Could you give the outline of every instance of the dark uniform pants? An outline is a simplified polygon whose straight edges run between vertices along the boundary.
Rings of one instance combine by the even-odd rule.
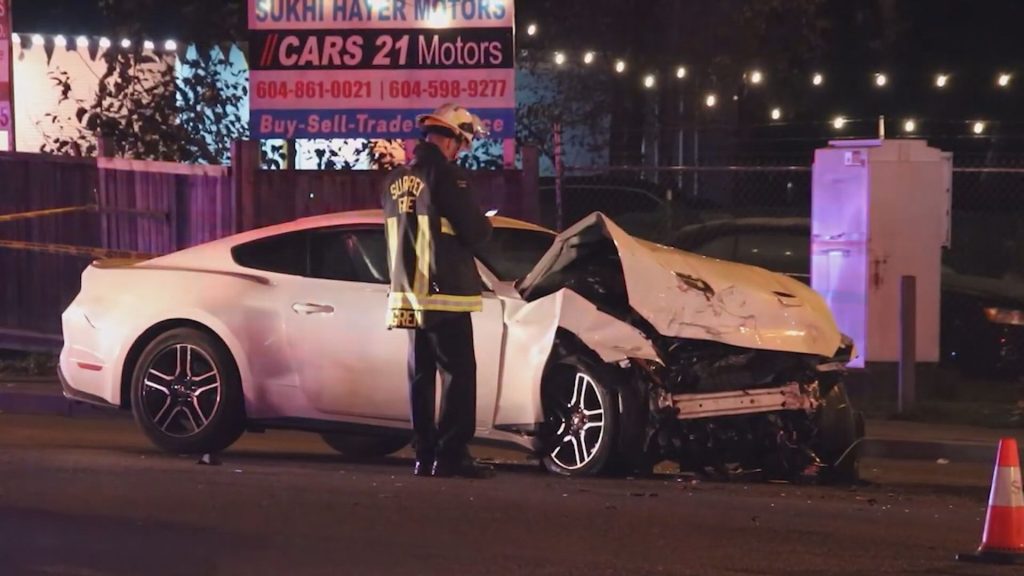
[[[414,435],[414,444],[418,460],[427,461],[435,458],[454,463],[468,455],[467,444],[475,435],[476,400],[476,365],[472,321],[469,313],[446,313],[428,328],[410,331],[408,366]],[[435,400],[438,369],[442,377],[440,417],[435,425]]]

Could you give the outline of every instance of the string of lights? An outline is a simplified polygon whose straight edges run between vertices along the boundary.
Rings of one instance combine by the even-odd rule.
[[[965,127],[970,134],[981,136],[989,132],[993,123],[980,119],[955,122]],[[939,90],[951,89],[954,75],[946,71],[939,71],[932,77],[931,86]],[[1012,72],[1004,70],[997,70],[993,78],[993,86],[998,90],[1010,89],[1014,76]],[[767,75],[764,71],[754,68],[743,74],[743,82],[751,86],[759,86],[767,83]],[[923,122],[919,119],[910,117],[899,120],[899,126],[904,134],[918,134],[922,132]],[[557,50],[551,53],[551,61],[557,68],[570,66],[577,60],[566,51]],[[785,110],[781,107],[771,104],[765,114],[770,120],[769,125],[785,125]],[[891,77],[887,72],[879,71],[870,75],[870,81],[874,87],[881,90],[891,85]],[[610,57],[606,60],[615,75],[624,75],[630,67],[624,58]],[[847,129],[852,120],[842,115],[836,115],[828,121],[828,125],[837,132]],[[809,85],[813,88],[824,88],[826,84],[826,75],[821,71],[812,71],[808,76]],[[601,66],[598,54],[593,51],[580,52],[579,60],[585,66]],[[710,110],[720,106],[720,96],[713,91],[709,91],[702,96],[703,105]],[[651,72],[641,75],[640,80],[644,89],[655,89],[658,85],[659,75]],[[678,65],[673,75],[678,80],[688,79],[689,71],[685,65]],[[526,36],[535,38],[541,30],[536,23],[529,23],[526,28]]]
[[[1006,89],[1010,87],[1014,76],[1010,71],[1000,70],[995,73],[993,83],[998,89]],[[744,82],[754,86],[764,84],[766,80],[766,75],[762,70],[753,69],[743,75]],[[934,75],[932,86],[941,89],[949,88],[952,80],[952,74],[941,71]],[[886,72],[880,71],[871,74],[871,81],[878,88],[884,88],[890,84],[890,77]],[[558,66],[568,65],[572,60],[569,54],[561,50],[552,52],[552,61]],[[809,76],[808,80],[812,87],[823,87],[827,81],[825,75],[819,71],[813,71]],[[609,58],[614,72],[618,74],[624,74],[628,67],[626,61],[621,58]],[[597,54],[593,51],[586,51],[581,53],[581,60],[583,64],[589,66],[597,64]],[[654,88],[657,83],[657,74],[649,73],[642,77],[643,86],[647,88]],[[681,65],[676,68],[674,76],[678,79],[685,79],[688,73],[687,68]],[[532,23],[526,27],[526,34],[530,37],[536,36],[539,32],[538,24]]]
[[[44,46],[50,41],[54,47],[69,49],[87,49],[95,42],[98,47],[108,50],[113,44],[108,37],[92,38],[84,36],[78,36],[75,40],[73,45],[66,36],[60,34],[52,35],[15,33],[11,35],[11,41],[14,46],[29,48],[36,46]],[[160,46],[163,52],[178,52],[178,42],[170,39],[163,42]],[[148,39],[142,41],[143,50],[152,51],[157,51],[157,43]],[[124,38],[119,42],[119,46],[124,49],[132,49],[133,41],[128,38]]]

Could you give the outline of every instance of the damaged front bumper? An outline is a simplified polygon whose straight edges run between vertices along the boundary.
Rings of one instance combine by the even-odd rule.
[[[800,410],[812,414],[821,404],[820,400],[813,395],[805,392],[800,384],[794,383],[782,387],[699,394],[681,394],[671,395],[671,407],[675,409],[677,418],[683,420],[689,419],[708,418],[744,414],[753,414],[786,410]]]

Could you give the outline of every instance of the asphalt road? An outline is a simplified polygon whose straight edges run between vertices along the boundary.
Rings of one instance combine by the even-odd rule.
[[[371,463],[347,462],[333,455],[315,436],[295,433],[251,434],[223,456],[221,466],[200,466],[194,458],[166,456],[152,450],[129,421],[0,415],[0,576],[329,575],[456,575],[753,574],[1014,574],[1016,569],[955,563],[953,554],[976,548],[983,527],[988,469],[892,461],[867,462],[869,485],[846,487],[697,482],[685,477],[568,480],[550,476],[527,464],[503,464],[493,480],[412,478],[408,458],[399,457]],[[483,451],[479,454],[512,461],[510,453]]]

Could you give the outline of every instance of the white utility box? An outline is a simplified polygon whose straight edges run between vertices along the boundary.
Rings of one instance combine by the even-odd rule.
[[[942,246],[949,246],[952,174],[952,154],[928,146],[923,140],[851,140],[829,142],[829,146],[815,151],[812,186],[811,277],[812,287],[825,298],[841,330],[855,340],[857,355],[850,367],[861,368],[867,363],[898,362],[900,349],[900,289],[902,276],[916,276],[917,362],[939,362],[939,329]]]

